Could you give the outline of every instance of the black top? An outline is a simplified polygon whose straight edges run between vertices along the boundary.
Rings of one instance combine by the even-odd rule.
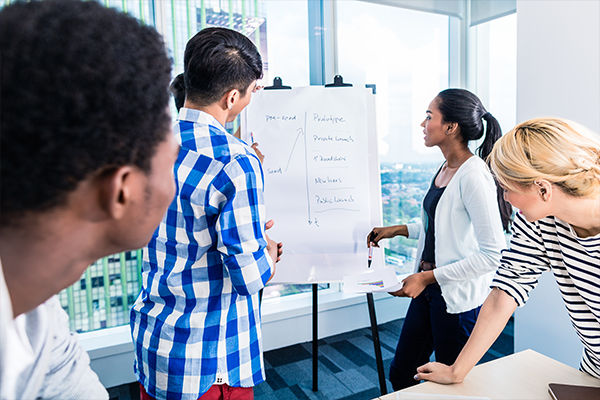
[[[423,201],[423,207],[427,215],[427,225],[425,231],[425,241],[423,251],[421,258],[423,260],[430,263],[435,263],[435,229],[434,224],[435,212],[440,198],[446,187],[439,188],[435,186],[435,178],[434,178],[428,191]]]

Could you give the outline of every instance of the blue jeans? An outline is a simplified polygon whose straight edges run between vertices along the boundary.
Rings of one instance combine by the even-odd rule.
[[[390,381],[395,391],[417,384],[413,377],[416,373],[416,369],[429,361],[431,354],[435,351],[436,361],[449,365],[453,364],[468,339],[477,319],[481,307],[459,314],[450,314],[446,312],[446,304],[442,296],[440,287],[436,282],[427,286],[419,296],[411,301],[402,329],[396,351],[390,367]]]

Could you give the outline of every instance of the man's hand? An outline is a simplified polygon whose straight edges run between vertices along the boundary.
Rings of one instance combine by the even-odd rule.
[[[264,157],[265,157],[262,152],[258,149],[258,143],[253,143],[251,146],[251,147],[255,152],[261,163],[263,163]]]
[[[282,251],[283,244],[280,242],[278,243],[270,239],[268,235],[265,232],[265,236],[267,241],[267,251],[269,255],[273,261],[273,269],[271,277],[270,276],[269,281],[272,279],[275,273],[275,264],[280,261],[283,250]],[[274,224],[274,220],[269,220],[265,225],[265,230],[271,229]]]
[[[266,235],[267,241],[267,250],[272,258],[275,262],[279,262],[281,258],[283,252],[282,248],[284,243],[280,242],[278,243],[270,239],[268,235]],[[269,220],[265,225],[265,230],[268,230],[272,228],[274,224],[274,220]]]

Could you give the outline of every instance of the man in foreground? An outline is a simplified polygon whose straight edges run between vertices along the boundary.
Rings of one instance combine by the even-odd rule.
[[[103,256],[142,247],[147,243],[175,194],[173,167],[179,149],[171,132],[167,90],[170,78],[170,65],[161,36],[153,29],[139,24],[135,19],[93,2],[47,0],[43,2],[18,3],[4,7],[0,13],[1,102],[0,289],[0,399],[58,398],[63,399],[108,399],[108,394],[89,365],[89,357],[68,329],[66,314],[54,295],[78,280],[89,265]]]

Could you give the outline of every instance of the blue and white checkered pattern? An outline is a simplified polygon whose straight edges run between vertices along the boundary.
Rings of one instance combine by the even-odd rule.
[[[144,252],[143,269],[143,288],[131,312],[132,337],[136,351],[135,372],[149,395],[158,399],[175,399],[196,400],[218,381],[232,386],[251,387],[265,380],[263,361],[258,293],[270,277],[273,263],[266,250],[262,167],[253,150],[244,143],[225,131],[221,124],[209,114],[196,110],[182,108],[174,132],[182,147],[174,169],[178,193]]]

